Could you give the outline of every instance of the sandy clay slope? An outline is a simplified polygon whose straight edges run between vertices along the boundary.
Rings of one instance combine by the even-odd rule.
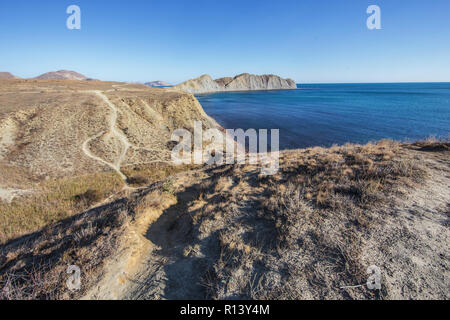
[[[388,141],[363,146],[349,145],[327,149],[317,148],[281,152],[280,171],[272,176],[261,175],[261,167],[246,165],[209,166],[182,172],[133,193],[129,196],[90,210],[30,235],[11,241],[3,246],[0,258],[0,279],[13,279],[31,268],[45,272],[46,288],[35,288],[32,280],[24,280],[18,285],[11,280],[2,282],[9,297],[28,297],[24,293],[32,291],[33,298],[67,299],[72,298],[95,299],[449,299],[449,239],[450,160],[449,145],[398,144]],[[80,266],[83,273],[82,290],[70,293],[65,286],[65,268],[72,264]],[[377,265],[382,273],[382,289],[373,291],[366,287],[367,267]]]
[[[8,200],[19,190],[30,190],[36,182],[61,177],[71,177],[108,169],[114,170],[125,180],[125,176],[121,171],[121,167],[170,160],[171,142],[171,133],[178,128],[192,129],[196,119],[203,122],[205,128],[217,127],[216,123],[204,113],[203,109],[193,96],[173,89],[155,89],[147,86],[95,81],[86,82],[82,81],[0,80],[0,168],[3,174],[0,179],[1,197]]]

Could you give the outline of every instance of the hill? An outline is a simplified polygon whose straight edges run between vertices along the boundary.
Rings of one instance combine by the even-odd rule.
[[[18,79],[18,77],[17,77],[12,74],[8,72],[0,72],[0,79]]]
[[[21,202],[22,208],[14,207],[2,208],[0,202],[0,209],[17,211],[11,218],[1,214],[0,221],[9,225],[0,227],[0,240],[42,226],[61,210],[66,214],[80,209],[80,202],[73,198],[90,189],[100,189],[102,198],[130,185],[146,183],[132,178],[139,174],[138,166],[150,166],[169,162],[172,147],[171,134],[177,127],[192,130],[195,119],[201,121],[206,129],[218,126],[215,121],[207,116],[198,102],[192,95],[171,89],[157,89],[142,85],[108,82],[29,80],[0,80],[0,171],[0,198],[10,202],[19,195],[29,196],[30,202]],[[65,203],[56,201],[53,209],[43,202],[36,215],[36,207],[31,202],[38,201],[48,193],[58,197],[52,190],[66,188],[70,195]],[[35,213],[36,220],[20,220],[31,212]]]
[[[59,71],[53,72],[49,72],[41,75],[35,78],[35,79],[46,80],[90,80],[87,77],[79,73],[73,71],[61,70]]]
[[[194,120],[201,121],[204,128],[219,128],[216,122],[207,116],[193,95],[171,88],[152,88],[144,85],[113,82],[4,79],[0,81],[0,275],[0,299],[381,299],[450,299],[446,276],[450,268],[448,249],[450,206],[450,144],[445,141],[430,140],[411,144],[384,140],[375,143],[282,151],[280,155],[280,170],[272,176],[262,175],[260,165],[174,165],[170,160],[171,134],[176,127],[192,130]],[[70,292],[66,286],[68,265],[78,265],[82,271],[81,291]],[[381,290],[370,290],[365,286],[368,267],[374,265],[381,270]],[[221,79],[225,86],[233,79]]]
[[[94,299],[439,299],[448,300],[449,294],[445,277],[450,267],[445,244],[449,242],[448,220],[449,214],[449,144],[437,143],[400,144],[388,141],[363,146],[349,145],[327,149],[314,148],[281,152],[280,172],[273,176],[261,177],[257,166],[231,166],[196,168],[175,174],[140,190],[47,227],[40,231],[5,244],[0,255],[0,279],[10,298],[71,299],[75,298]],[[70,292],[64,284],[67,265],[82,266],[82,291]],[[370,291],[365,285],[367,267],[375,265],[382,271],[381,290]]]
[[[181,90],[195,94],[230,91],[245,91],[268,90],[280,90],[297,89],[296,83],[290,79],[283,79],[274,75],[261,75],[261,76],[244,73],[233,78],[229,77],[214,80],[208,75],[204,75],[198,78],[186,81],[174,87]]]

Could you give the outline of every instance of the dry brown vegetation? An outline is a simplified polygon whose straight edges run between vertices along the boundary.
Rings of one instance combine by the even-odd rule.
[[[260,166],[243,165],[174,167],[166,163],[170,148],[169,134],[173,128],[190,128],[193,120],[201,120],[206,127],[216,125],[204,112],[193,96],[168,89],[154,89],[137,85],[97,82],[18,80],[0,80],[0,197],[13,188],[24,189],[22,194],[10,202],[0,200],[0,299],[128,298],[133,299],[412,299],[425,298],[448,299],[450,193],[450,154],[448,141],[430,139],[412,144],[402,144],[387,140],[376,143],[285,151],[281,153],[279,173],[271,176],[262,175]],[[80,266],[82,273],[82,290],[70,293],[65,284],[68,265]],[[382,290],[370,291],[364,285],[369,265],[377,265],[382,271]]]
[[[0,299],[24,300],[43,299],[69,299],[80,298],[91,287],[99,283],[106,272],[108,259],[115,257],[124,250],[139,248],[139,238],[135,235],[136,231],[145,232],[142,228],[157,219],[158,215],[152,215],[154,210],[165,210],[165,205],[173,203],[173,195],[166,191],[169,180],[159,182],[126,197],[120,198],[110,203],[92,209],[49,225],[35,233],[16,238],[0,246]],[[70,291],[66,284],[68,278],[67,267],[72,265],[80,266],[83,279],[81,291]],[[81,195],[86,198],[96,197],[98,194],[89,190]],[[113,276],[121,276],[122,272]]]
[[[203,121],[206,127],[215,125],[214,121],[207,117],[200,105],[193,96],[176,90],[151,88],[144,85],[95,81],[67,81],[0,79],[0,244],[10,239],[39,229],[50,223],[72,216],[108,199],[113,199],[125,186],[134,188],[145,186],[185,168],[174,168],[163,161],[170,160],[170,135],[174,128],[188,128],[196,120]]]
[[[116,173],[108,171],[101,173],[93,174],[79,177],[58,179],[51,181],[43,181],[35,186],[37,191],[27,196],[17,198],[10,203],[0,202],[0,244],[19,236],[36,231],[50,224],[84,211],[107,200],[112,200],[126,195],[123,189],[125,184]],[[175,166],[162,163],[127,167],[123,169],[127,177],[127,184],[133,187],[144,187],[178,173],[194,168],[194,166]]]
[[[419,147],[419,150],[424,151],[450,151],[450,142],[447,140],[443,139],[439,139],[432,137],[422,141],[419,141],[413,144],[414,146]]]
[[[437,189],[449,182],[449,155],[447,151],[424,152],[419,145],[401,145],[388,140],[363,146],[347,145],[340,147],[286,151],[281,154],[280,171],[275,176],[262,176],[257,166],[231,166],[198,168],[176,174],[130,196],[62,221],[34,234],[17,239],[4,245],[0,261],[0,278],[3,288],[3,298],[96,298],[171,299],[350,299],[449,298],[444,276],[449,270],[447,254],[441,244],[448,241],[448,222],[434,224],[436,242],[423,242],[421,223],[428,223],[423,208],[419,208],[406,219],[401,205],[408,196],[423,185],[430,189],[428,182],[438,173],[444,180],[432,181]],[[384,271],[381,291],[370,291],[364,286],[357,288],[341,288],[365,283],[367,266],[377,264]],[[72,264],[82,266],[84,283],[82,291],[73,293],[68,291],[64,283],[66,267]],[[433,198],[435,208],[427,208],[435,217],[448,216],[448,190],[443,190],[443,198]],[[412,257],[416,254],[430,265],[428,270],[403,256]],[[146,168],[128,168],[130,176],[145,176]],[[418,272],[422,278],[420,286],[415,288]],[[89,188],[80,193],[90,199]],[[395,244],[401,244],[403,252],[395,251]],[[416,219],[415,224],[408,225],[410,219]]]
[[[210,204],[194,216],[195,226],[201,234],[198,238],[204,238],[206,233],[215,235],[219,245],[218,260],[208,269],[205,283],[210,297],[216,299],[309,299],[372,298],[374,293],[365,290],[353,291],[339,290],[341,286],[365,283],[367,266],[361,259],[363,244],[369,233],[384,221],[378,209],[384,204],[392,205],[396,195],[403,186],[414,187],[425,178],[425,171],[417,162],[399,157],[400,145],[389,141],[383,141],[375,145],[334,147],[330,149],[315,148],[300,152],[285,152],[281,172],[276,176],[264,178],[254,174],[244,178],[248,169],[236,168],[228,175],[232,177],[234,187],[224,189],[221,193],[212,192],[202,196],[207,199],[221,197],[216,207]],[[205,190],[216,190],[226,183],[222,178],[210,182],[216,186]],[[379,297],[388,295],[384,286],[384,292],[374,292]]]
[[[24,234],[36,231],[47,225],[64,219],[87,209],[119,191],[123,188],[123,182],[115,173],[109,172],[105,172],[74,178],[66,178],[42,182],[36,186],[38,191],[27,196],[18,198],[12,201],[12,203],[0,202],[0,244],[6,241]]]
[[[180,166],[176,166],[164,163],[152,163],[154,164],[142,165],[130,166],[123,169],[124,174],[127,176],[127,183],[132,186],[139,187],[143,186],[148,185],[157,181],[163,180],[168,177],[177,173],[196,168],[196,166],[184,165]]]
[[[388,299],[430,298],[446,299],[449,295],[445,277],[449,270],[448,253],[441,243],[448,243],[448,212],[449,154],[445,151],[425,152],[415,145],[401,145],[389,140],[363,146],[349,145],[327,149],[315,148],[283,152],[278,175],[265,177],[260,175],[260,168],[253,166],[227,166],[191,172],[173,181],[169,192],[176,197],[175,203],[160,211],[151,209],[152,221],[141,235],[151,248],[141,253],[140,260],[144,267],[129,276],[131,280],[118,288],[109,281],[86,296],[90,298],[172,299]],[[378,265],[383,273],[382,290],[373,291],[366,289],[367,269],[371,265]],[[159,205],[157,196],[141,203],[139,213]],[[110,296],[111,290],[120,291],[119,296]],[[345,287],[363,285],[356,288]]]
[[[121,200],[107,210],[100,208],[92,210],[80,215],[60,221],[34,234],[22,237],[1,247],[0,270],[0,299],[18,299],[22,300],[37,299],[67,299],[75,297],[67,288],[66,283],[68,276],[66,270],[69,265],[82,265],[82,270],[84,282],[83,286],[93,285],[98,280],[104,266],[104,260],[113,254],[120,245],[121,234],[127,224],[132,218],[132,212],[122,208],[118,211],[114,211],[120,204],[126,208],[126,201]]]
[[[205,128],[217,127],[216,122],[207,116],[198,102],[192,95],[168,88],[162,89],[134,84],[92,81],[0,80],[0,169],[2,173],[0,177],[0,189],[13,189],[30,190],[38,181],[91,174],[112,168],[118,170],[127,167],[170,161],[171,137],[173,130],[180,128],[192,129],[194,120],[202,121]],[[141,184],[145,182],[140,179],[137,184]]]

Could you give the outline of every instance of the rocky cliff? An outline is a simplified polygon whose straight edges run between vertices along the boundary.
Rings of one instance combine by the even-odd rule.
[[[244,73],[233,78],[231,77],[227,77],[214,80],[208,75],[204,75],[198,78],[189,80],[174,87],[190,93],[196,94],[229,91],[244,91],[267,90],[280,90],[297,89],[296,83],[290,79],[284,79],[275,75],[255,75]]]

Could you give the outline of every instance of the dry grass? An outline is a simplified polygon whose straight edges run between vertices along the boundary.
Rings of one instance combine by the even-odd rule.
[[[406,156],[405,150],[397,143],[388,140],[363,146],[347,145],[330,149],[318,148],[284,152],[278,175],[267,177],[259,177],[257,168],[235,166],[224,172],[218,172],[212,180],[202,186],[203,193],[201,197],[209,200],[208,204],[196,212],[192,218],[194,230],[199,230],[198,240],[210,236],[218,240],[218,252],[210,252],[209,256],[217,255],[217,259],[202,277],[207,297],[215,299],[300,299],[381,298],[387,295],[386,288],[374,293],[364,288],[358,291],[348,292],[339,288],[343,286],[365,283],[367,267],[361,257],[364,240],[383,219],[376,210],[384,205],[391,205],[404,187],[413,187],[425,179],[425,172],[419,163]]]
[[[36,231],[45,226],[86,210],[121,191],[125,183],[113,172],[104,172],[80,177],[59,179],[40,183],[37,187],[39,192],[27,197],[16,198],[11,204],[0,201],[0,244],[21,235]],[[136,187],[143,187],[164,179],[174,174],[194,168],[194,166],[176,166],[160,163],[128,167],[123,170],[128,177],[127,184]],[[167,181],[164,188],[171,189],[170,181]]]
[[[175,174],[181,172],[196,168],[196,166],[191,165],[175,166],[170,164],[162,163],[155,163],[151,164],[139,165],[133,166],[129,166],[122,169],[123,173],[127,176],[127,183],[133,186],[138,187],[148,185],[157,181],[163,180],[170,176]]]
[[[36,231],[47,225],[61,220],[83,211],[98,203],[121,190],[124,184],[118,175],[112,172],[104,172],[80,177],[59,179],[52,181],[41,182],[38,186],[39,191],[27,197],[16,198],[11,204],[0,202],[0,244],[12,239],[21,235]]]
[[[133,211],[121,210],[113,211],[109,208],[102,208],[64,220],[41,231],[22,238],[17,239],[3,246],[0,251],[0,299],[13,300],[60,299],[77,299],[94,283],[98,281],[107,258],[111,256],[121,245],[122,235],[127,225],[133,218]],[[81,290],[72,292],[68,289],[66,282],[68,278],[67,267],[76,264],[81,270]]]
[[[308,149],[300,159],[297,166],[282,169],[286,175],[285,181],[297,186],[301,194],[305,199],[310,200],[316,205],[325,208],[338,208],[348,204],[348,199],[355,205],[362,207],[388,200],[387,196],[392,195],[393,188],[398,183],[416,183],[422,179],[425,174],[417,160],[400,157],[402,150],[400,144],[387,140],[383,140],[375,144],[369,144],[362,146],[355,146],[349,145],[327,149],[318,148]],[[296,157],[295,153],[287,156],[284,161],[291,161],[291,157]]]
[[[414,143],[413,145],[419,147],[421,151],[450,151],[450,139],[440,139],[433,137],[428,138],[428,139]]]
[[[26,270],[21,273],[12,273],[4,275],[1,280],[0,300],[35,300],[41,298],[48,300],[52,300],[57,298],[56,292],[56,288],[50,286],[54,281],[49,276],[49,270],[42,267],[33,265],[29,270]]]
[[[140,238],[155,245],[150,257],[145,255],[145,268],[139,271],[138,289],[129,291],[130,297],[153,299],[207,298],[212,299],[382,299],[391,297],[388,287],[382,282],[382,290],[370,291],[364,286],[353,290],[340,287],[364,284],[367,277],[365,270],[373,263],[390,263],[385,261],[372,261],[377,257],[389,257],[389,241],[377,244],[376,256],[364,251],[366,243],[380,232],[391,211],[406,191],[415,188],[429,178],[429,167],[423,167],[422,158],[448,160],[448,153],[417,152],[418,146],[403,145],[387,140],[373,144],[286,151],[281,153],[280,170],[275,176],[261,176],[259,166],[228,165],[221,167],[210,167],[173,176],[173,168],[166,168],[167,173],[158,173],[163,167],[130,167],[124,170],[128,177],[149,181],[162,178],[160,182],[128,198],[76,217],[69,223],[49,227],[33,236],[34,240],[27,244],[27,254],[38,258],[45,251],[45,256],[38,261],[31,260],[12,242],[5,250],[0,263],[0,282],[6,287],[21,275],[32,273],[34,266],[49,265],[53,260],[52,273],[63,272],[62,266],[68,264],[86,263],[88,270],[98,270],[104,258],[112,254],[119,241],[118,232],[125,226],[124,221],[133,221]],[[37,294],[28,287],[39,287],[28,277],[18,285],[33,297],[46,298],[55,296],[53,289],[61,284],[61,279]],[[91,277],[86,287],[96,282],[98,271],[87,271]],[[89,187],[77,193],[91,199]],[[56,297],[68,298],[67,293],[59,288]],[[402,230],[402,235],[387,239],[402,241],[407,232]],[[62,247],[63,253],[56,255],[49,247],[58,252]],[[63,257],[62,265],[54,262]],[[26,269],[20,267],[26,259]]]
[[[6,189],[25,189],[39,181],[92,174],[111,167],[87,155],[93,154],[110,163],[115,163],[120,160],[121,168],[157,162],[170,161],[171,143],[171,133],[178,128],[192,129],[194,121],[201,121],[206,129],[215,127],[216,123],[205,114],[200,104],[192,95],[173,89],[155,89],[143,85],[103,82],[24,80],[0,80],[0,138],[0,164],[0,187]],[[116,129],[121,131],[131,145],[124,158],[119,159],[123,144],[114,134],[110,134],[112,124]],[[130,178],[134,185],[138,186],[147,184],[144,180]],[[102,91],[102,95],[95,94],[93,90]],[[113,115],[117,109],[117,120]],[[115,124],[110,122],[115,119]]]
[[[149,224],[158,218],[158,213],[174,203],[174,197],[163,190],[164,182],[159,182],[148,188],[131,195],[127,198],[121,198],[105,206],[98,207],[85,212],[49,225],[37,232],[10,241],[0,247],[0,299],[24,300],[45,299],[76,299],[82,297],[95,284],[99,281],[109,258],[115,255],[124,248],[136,250],[138,245],[135,235],[145,231]],[[81,289],[77,291],[70,291],[66,284],[68,278],[67,267],[73,265],[80,267],[81,271]],[[82,197],[90,198],[97,195],[88,189]]]

